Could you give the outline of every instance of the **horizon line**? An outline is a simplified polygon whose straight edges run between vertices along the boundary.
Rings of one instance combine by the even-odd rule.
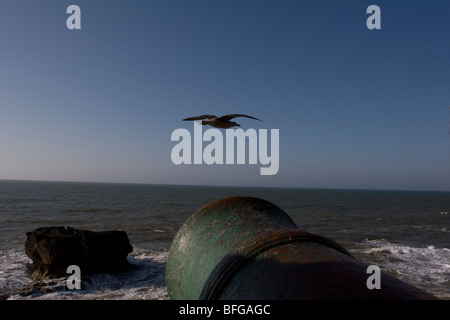
[[[218,185],[196,184],[186,184],[164,183],[129,182],[119,182],[97,181],[85,181],[63,180],[45,180],[23,179],[4,179],[0,178],[0,182],[6,181],[15,182],[37,182],[60,183],[74,183],[97,184],[114,184],[152,186],[173,186],[196,187],[212,187],[235,188],[240,188],[283,189],[293,189],[316,190],[329,190],[356,191],[363,191],[408,192],[450,192],[450,190],[437,190],[403,189],[391,189],[367,188],[323,187],[304,187],[282,186],[273,186],[231,185]]]

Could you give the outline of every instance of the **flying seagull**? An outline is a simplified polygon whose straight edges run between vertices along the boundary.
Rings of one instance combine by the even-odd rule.
[[[228,114],[230,115],[226,115],[219,117],[218,117],[214,115],[203,115],[195,117],[191,117],[182,120],[185,121],[202,120],[201,123],[203,125],[210,125],[213,127],[226,129],[227,128],[235,127],[236,126],[241,126],[235,122],[231,121],[230,120],[237,117],[244,117],[261,121],[263,121],[254,117],[242,114]]]

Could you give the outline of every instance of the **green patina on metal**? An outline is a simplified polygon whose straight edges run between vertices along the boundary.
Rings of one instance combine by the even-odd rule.
[[[209,276],[216,266],[230,251],[238,249],[248,240],[264,232],[285,228],[297,228],[295,222],[282,210],[273,204],[262,199],[247,197],[233,197],[216,201],[205,206],[193,214],[183,225],[178,232],[173,241],[166,265],[166,281],[168,293],[171,299],[198,299]]]

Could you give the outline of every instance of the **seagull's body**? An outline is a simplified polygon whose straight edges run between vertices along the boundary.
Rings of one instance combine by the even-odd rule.
[[[235,122],[231,121],[230,120],[236,117],[244,117],[261,121],[263,121],[254,117],[242,114],[228,114],[230,115],[226,115],[219,117],[218,117],[214,115],[202,115],[200,116],[183,119],[183,121],[187,121],[200,120],[202,125],[209,125],[216,128],[221,128],[225,129],[237,126],[241,126]]]

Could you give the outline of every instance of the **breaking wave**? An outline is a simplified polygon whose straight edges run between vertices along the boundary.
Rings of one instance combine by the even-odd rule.
[[[356,250],[361,254],[373,263],[378,264],[383,270],[412,285],[423,289],[443,299],[450,299],[450,294],[449,290],[450,282],[450,249],[446,248],[438,248],[432,245],[420,247],[409,246],[401,243],[393,243],[383,239],[379,240],[368,240],[364,241],[362,249]]]
[[[154,251],[136,248],[128,257],[131,267],[125,271],[113,273],[103,273],[92,275],[81,275],[82,290],[69,290],[66,286],[67,277],[48,279],[39,282],[31,280],[27,275],[27,268],[32,262],[24,253],[12,251],[2,252],[0,280],[0,285],[3,289],[4,299],[17,300],[27,299],[40,300],[62,300],[66,299],[95,300],[164,300],[168,299],[165,283],[165,262],[168,254],[168,250]]]

